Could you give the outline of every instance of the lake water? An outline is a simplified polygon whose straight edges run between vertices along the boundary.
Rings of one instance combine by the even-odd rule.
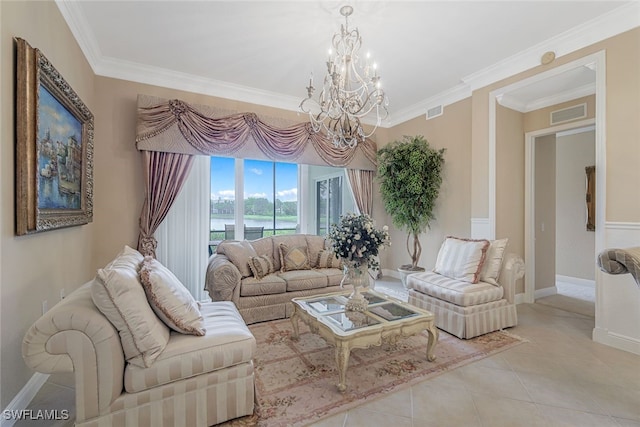
[[[58,176],[45,177],[41,175],[41,170],[45,169],[50,160],[47,156],[39,156],[38,161],[39,168],[37,172],[38,180],[38,209],[80,209],[81,205],[80,194],[70,194],[59,190],[59,185]]]

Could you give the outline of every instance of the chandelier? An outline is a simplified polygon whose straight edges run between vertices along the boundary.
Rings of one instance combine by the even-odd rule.
[[[345,24],[341,26],[340,33],[334,34],[328,60],[326,61],[327,71],[318,99],[314,99],[313,72],[311,75],[307,89],[308,97],[301,102],[300,107],[302,111],[309,114],[312,128],[314,132],[324,131],[337,148],[352,148],[372,135],[380,124],[388,115],[388,101],[381,86],[380,77],[377,73],[377,64],[371,63],[369,53],[362,64],[358,54],[362,41],[358,28],[350,30],[348,24],[348,18],[353,12],[353,8],[347,5],[340,8],[340,14],[345,17]],[[361,119],[375,111],[375,124],[368,134],[362,127]]]

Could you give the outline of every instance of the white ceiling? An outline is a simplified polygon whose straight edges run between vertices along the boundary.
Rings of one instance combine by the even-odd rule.
[[[424,113],[428,107],[469,96],[471,90],[540,64],[542,53],[553,51],[558,56],[639,25],[640,15],[637,1],[366,1],[87,1],[56,0],[60,9],[96,74],[176,88],[297,111],[312,71],[318,82],[324,74],[324,63],[331,38],[343,22],[338,9],[347,3],[355,7],[349,26],[359,28],[363,41],[363,52],[370,51],[378,65],[383,84],[390,101],[390,119],[384,125],[392,125]],[[563,78],[553,90],[574,90],[577,81],[584,87],[588,70]],[[520,103],[530,104],[542,95],[542,88],[520,94]]]

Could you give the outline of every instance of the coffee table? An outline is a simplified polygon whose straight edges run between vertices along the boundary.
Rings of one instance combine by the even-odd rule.
[[[433,352],[438,339],[438,332],[434,322],[434,314],[410,305],[392,297],[370,290],[362,293],[369,302],[367,310],[363,312],[346,311],[345,307],[350,292],[343,292],[295,298],[292,299],[294,309],[291,318],[293,329],[292,339],[297,340],[299,336],[298,320],[301,320],[308,325],[312,333],[318,334],[329,344],[335,347],[336,362],[339,375],[338,390],[343,393],[347,388],[346,375],[351,349],[379,346],[385,341],[393,343],[399,338],[411,336],[424,330],[428,331],[428,342],[426,350],[426,357],[428,361],[436,360]]]

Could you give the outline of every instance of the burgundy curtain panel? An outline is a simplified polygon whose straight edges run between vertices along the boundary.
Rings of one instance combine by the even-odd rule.
[[[155,257],[157,242],[153,234],[164,219],[187,178],[193,163],[193,157],[188,154],[148,151],[143,151],[143,167],[145,183],[145,198],[140,217],[139,224],[140,231],[138,242],[138,249],[143,255]]]

